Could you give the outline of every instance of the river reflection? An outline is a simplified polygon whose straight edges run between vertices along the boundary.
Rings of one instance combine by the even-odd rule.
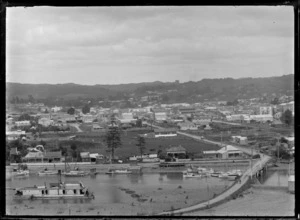
[[[148,210],[152,212],[170,208],[170,204],[179,207],[186,206],[210,198],[216,193],[220,193],[233,182],[221,180],[217,178],[183,178],[182,173],[167,173],[163,174],[141,174],[119,175],[111,175],[99,174],[94,176],[78,177],[70,177],[66,178],[62,177],[62,181],[81,181],[88,189],[94,193],[95,199],[91,200],[87,199],[73,199],[41,200],[37,199],[32,201],[28,200],[13,199],[13,195],[14,191],[8,189],[6,199],[8,208],[11,212],[15,211],[18,214],[26,213],[41,214],[41,210],[45,210],[46,213],[65,213],[64,210],[67,210],[69,205],[73,210],[76,206],[78,210],[85,209],[91,212],[95,209],[99,212],[110,213],[117,213],[121,214],[129,209],[131,214],[144,210],[145,213]],[[6,187],[10,188],[14,188],[38,185],[49,185],[49,183],[58,182],[57,176],[49,176],[41,177],[34,174],[26,178],[16,178],[6,181]],[[18,211],[14,208],[17,205],[23,208]]]

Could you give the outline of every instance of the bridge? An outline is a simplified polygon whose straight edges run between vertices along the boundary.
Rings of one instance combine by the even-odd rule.
[[[253,177],[259,175],[266,169],[267,165],[272,159],[270,156],[262,154],[254,149],[250,149],[246,147],[234,146],[238,149],[249,155],[258,154],[260,155],[260,159],[255,161],[243,174],[240,179],[240,181],[235,181],[235,183],[230,187],[222,193],[215,197],[207,201],[188,207],[175,210],[168,211],[158,214],[161,215],[180,215],[185,213],[192,212],[213,207],[220,204],[225,201],[230,199],[236,194],[242,192],[246,188]],[[177,134],[192,138],[196,140],[210,143],[220,145],[221,147],[222,143],[215,141],[210,140],[194,135],[183,132],[178,131]],[[162,129],[164,128],[154,125],[151,126]]]

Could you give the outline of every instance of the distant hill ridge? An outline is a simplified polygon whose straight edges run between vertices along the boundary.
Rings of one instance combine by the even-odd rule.
[[[149,92],[155,92],[169,97],[165,100],[167,101],[171,100],[178,101],[187,97],[191,98],[228,100],[236,98],[248,98],[260,96],[263,94],[288,94],[286,93],[293,94],[294,82],[294,74],[293,74],[276,77],[254,78],[245,78],[235,79],[231,78],[209,79],[203,79],[197,82],[191,81],[182,83],[174,82],[162,82],[158,81],[152,82],[135,83],[112,85],[102,85],[98,84],[94,85],[81,85],[72,83],[60,84],[24,84],[7,82],[6,85],[7,97],[27,97],[31,95],[35,98],[41,99],[51,97],[68,98],[86,97],[97,98],[101,97],[106,98],[122,94],[128,95],[133,93],[139,96],[147,95]]]

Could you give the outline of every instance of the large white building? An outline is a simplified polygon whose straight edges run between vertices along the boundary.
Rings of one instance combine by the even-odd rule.
[[[167,120],[167,113],[165,112],[156,112],[154,113],[155,117],[155,120],[158,121],[163,121]]]

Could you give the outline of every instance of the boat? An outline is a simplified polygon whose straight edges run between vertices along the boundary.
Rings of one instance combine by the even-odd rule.
[[[221,175],[220,173],[218,177],[222,179],[233,180],[234,180],[238,177],[234,175],[230,175],[227,173],[221,173]]]
[[[186,178],[200,178],[204,175],[198,173],[188,172],[183,172],[183,177]]]
[[[232,176],[238,177],[242,176],[242,172],[239,170],[233,170],[226,173],[230,176]]]
[[[29,170],[15,169],[13,169],[12,176],[17,176],[21,177],[25,176],[29,176]]]
[[[221,174],[223,173],[218,171],[213,171],[215,172],[211,173],[211,176],[214,177],[219,177],[220,173]]]
[[[110,168],[106,174],[130,174],[133,172],[129,170],[124,168],[116,169],[118,168]]]
[[[87,189],[81,182],[61,182],[57,183],[50,183],[48,187],[46,184],[41,186],[37,186],[25,187],[15,189],[16,193],[15,194],[15,198],[26,199],[57,199],[64,198],[62,199],[79,198],[94,199],[94,194]]]
[[[214,170],[212,168],[208,170],[209,169],[198,167],[200,168],[197,168],[199,174],[202,174],[204,176],[211,176],[214,172]]]
[[[40,176],[51,175],[57,175],[58,173],[58,171],[53,170],[55,171],[51,171],[46,168],[43,170],[38,172],[39,177]]]
[[[66,177],[80,177],[89,175],[89,172],[77,170],[70,170],[72,171],[63,172],[62,175],[64,175]]]

